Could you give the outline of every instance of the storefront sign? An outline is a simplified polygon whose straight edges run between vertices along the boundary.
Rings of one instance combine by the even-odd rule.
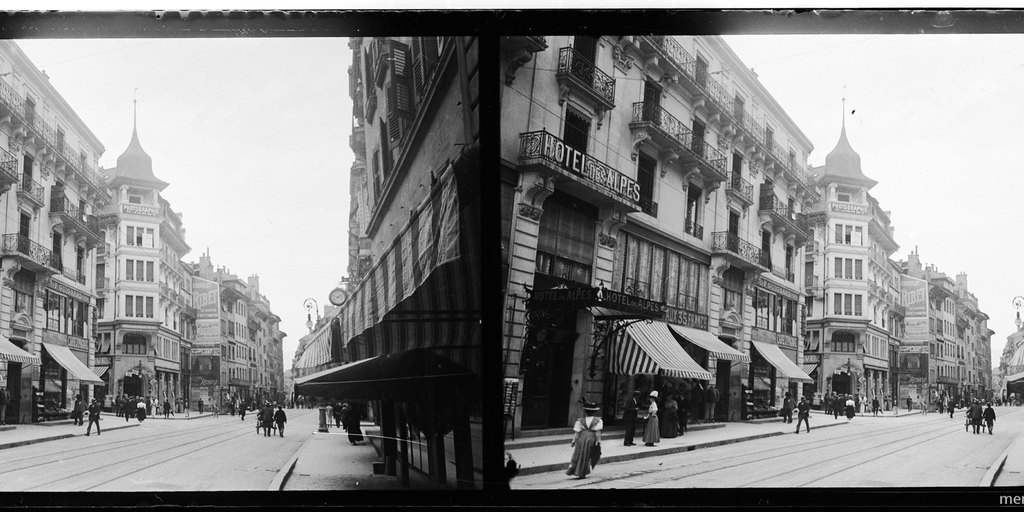
[[[506,378],[504,382],[503,397],[503,405],[504,415],[510,417],[514,417],[517,404],[517,395],[519,380],[514,378]]]
[[[645,318],[662,319],[666,313],[666,306],[662,303],[603,288],[583,287],[585,288],[562,288],[534,291],[528,301],[528,307],[532,309],[578,309],[595,306],[599,306],[637,315]]]
[[[799,297],[796,292],[787,289],[762,277],[756,277],[755,285],[765,290],[788,299],[799,302]]]
[[[927,281],[905,275],[901,275],[901,302],[906,310],[906,316],[908,319],[912,317],[922,317],[927,319],[928,315],[928,285]]]
[[[123,213],[128,214],[141,215],[159,217],[161,216],[161,212],[159,208],[155,207],[128,203],[122,203],[121,208]]]
[[[190,352],[193,355],[216,355],[220,354],[221,350],[217,345],[213,347],[193,347]]]
[[[89,341],[88,339],[75,336],[67,336],[66,338],[68,347],[73,350],[85,352],[89,352]]]
[[[597,160],[586,153],[582,153],[551,134],[543,132],[542,155],[545,159],[554,163],[563,169],[588,181],[595,183],[603,190],[609,190],[616,195],[633,203],[638,203],[640,199],[640,186],[638,182],[615,170],[606,164]]]
[[[796,350],[798,344],[797,337],[790,335],[753,327],[751,330],[751,339],[755,341],[764,342],[786,348]]]
[[[664,320],[669,323],[705,331],[708,331],[708,316],[684,310],[680,308],[669,306],[665,306],[666,312]]]
[[[48,288],[58,293],[63,294],[79,301],[89,304],[91,301],[90,297],[82,292],[56,281],[52,281],[48,284]]]

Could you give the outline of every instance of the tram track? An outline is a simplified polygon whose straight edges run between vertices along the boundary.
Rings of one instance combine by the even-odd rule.
[[[591,478],[589,482],[581,481],[573,487],[586,488],[598,484],[620,480],[629,480],[643,476],[642,485],[646,487],[708,474],[765,462],[785,457],[787,461],[803,453],[820,451],[822,447],[819,443],[804,447],[782,446],[765,450],[756,454],[746,453],[716,459],[709,466],[706,460],[693,461],[679,466],[678,471],[692,467],[693,471],[681,474],[677,471],[672,471],[670,475],[665,475],[653,480],[649,478],[657,474],[647,470],[633,471],[600,478]],[[865,432],[856,432],[828,439],[828,449],[842,451],[840,446],[862,440],[865,436]],[[760,479],[747,485],[752,485],[794,471],[806,470],[811,467],[833,463],[829,461],[821,461],[802,467],[795,467],[788,463],[781,466],[784,470],[764,479]],[[910,424],[887,430],[880,435],[902,434],[918,430],[921,424]],[[921,443],[934,439],[931,435],[951,428],[949,423],[944,423],[920,434],[930,436]],[[904,437],[882,444],[887,445],[907,441]],[[873,452],[870,456],[875,459],[879,454]],[[958,428],[948,434],[959,432]],[[963,425],[956,421],[956,427]],[[1015,411],[1007,414],[1015,414],[1020,411]],[[750,459],[751,455],[757,458]]]

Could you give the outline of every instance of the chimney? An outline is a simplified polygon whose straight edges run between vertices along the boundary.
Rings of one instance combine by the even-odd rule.
[[[254,274],[248,277],[248,288],[254,292],[254,296],[259,296],[259,276]]]
[[[956,276],[956,282],[957,288],[959,288],[966,292],[968,291],[968,287],[967,274],[962,272]]]

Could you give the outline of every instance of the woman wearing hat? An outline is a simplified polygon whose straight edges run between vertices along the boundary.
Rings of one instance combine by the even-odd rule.
[[[659,395],[657,390],[650,391],[650,402],[648,410],[649,413],[645,427],[644,435],[643,439],[646,446],[654,446],[654,444],[660,442],[660,427],[657,413],[658,411],[657,399]]]
[[[601,431],[604,425],[599,415],[599,406],[592,402],[585,402],[584,407],[584,417],[577,419],[574,428],[574,435],[571,445],[574,449],[570,464],[566,472],[567,475],[585,478],[592,468],[591,463],[593,450],[600,445]]]

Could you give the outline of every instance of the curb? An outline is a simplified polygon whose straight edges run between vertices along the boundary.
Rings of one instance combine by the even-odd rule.
[[[298,461],[299,456],[301,453],[313,439],[314,436],[310,436],[299,448],[295,453],[278,472],[269,485],[268,490],[273,491],[278,491],[283,490],[283,487]]]
[[[996,460],[982,478],[978,486],[985,487],[994,487],[996,479],[1001,472],[1004,466],[1010,452],[1014,449],[1017,444],[1021,442],[1022,437],[1018,436],[1004,451]]]
[[[5,449],[13,448],[45,442],[83,436],[84,438],[85,433],[71,433],[59,435],[25,440],[10,443],[0,444],[0,450]],[[110,431],[133,427],[137,427],[137,424],[131,424],[129,425],[113,427],[102,429]]]
[[[620,462],[685,452],[765,438],[785,435],[789,432],[771,432],[769,433],[761,434],[731,439],[727,439],[660,449],[606,457],[602,457],[601,462],[606,463]],[[522,476],[564,470],[567,462],[554,463],[520,468],[518,475]],[[847,422],[818,425],[815,429],[847,424]]]

